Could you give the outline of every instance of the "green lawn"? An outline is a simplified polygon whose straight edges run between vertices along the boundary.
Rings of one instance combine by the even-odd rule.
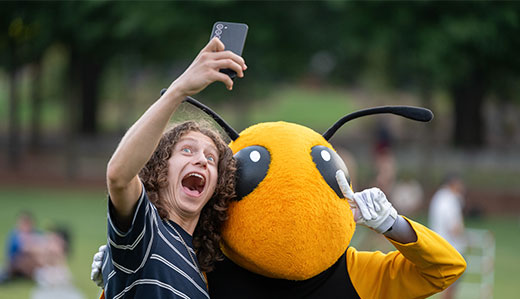
[[[512,217],[508,218],[498,217],[480,220],[467,220],[467,226],[473,228],[487,229],[491,231],[495,237],[496,243],[495,276],[494,298],[516,298],[520,292],[520,281],[518,271],[520,268],[520,217]]]
[[[99,290],[89,279],[92,256],[97,250],[98,246],[106,242],[106,197],[103,190],[93,191],[74,190],[70,189],[19,188],[0,186],[0,202],[3,206],[0,210],[0,239],[5,240],[8,232],[14,224],[18,211],[25,209],[32,211],[37,218],[39,227],[43,228],[48,227],[55,223],[67,225],[72,234],[72,251],[69,262],[76,286],[83,292],[86,298],[96,298],[99,294]],[[493,217],[477,220],[467,220],[467,227],[484,228],[492,231],[496,239],[496,252],[494,298],[514,298],[520,291],[520,285],[518,281],[518,269],[520,269],[520,219],[512,217]],[[11,284],[0,285],[0,299],[15,298],[28,298],[34,284],[27,282],[19,281]],[[359,227],[352,244],[358,248],[363,239],[373,243],[372,232]],[[5,257],[0,255],[0,264],[3,265]],[[462,293],[460,298],[465,298]]]

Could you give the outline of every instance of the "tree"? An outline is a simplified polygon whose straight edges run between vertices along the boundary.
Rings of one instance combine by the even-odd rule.
[[[440,3],[436,2],[396,3],[377,3],[367,4],[355,3],[349,8],[351,13],[360,17],[346,20],[346,23],[362,31],[362,36],[355,35],[368,45],[368,55],[375,47],[381,50],[376,52],[382,54],[381,66],[394,85],[402,87],[414,86],[422,90],[421,94],[428,94],[434,87],[446,89],[451,96],[454,105],[455,123],[453,139],[454,144],[465,147],[474,147],[483,145],[483,105],[485,97],[504,88],[504,82],[514,82],[520,77],[520,59],[516,52],[519,46],[520,24],[520,4],[515,2],[483,2],[474,2]]]
[[[49,35],[47,35],[43,29],[45,26],[44,22],[45,16],[41,14],[39,10],[40,6],[36,4],[22,7],[13,2],[4,3],[0,15],[1,20],[0,47],[0,64],[6,68],[9,74],[9,106],[8,161],[12,169],[17,169],[19,164],[21,152],[20,137],[20,101],[18,91],[18,80],[17,75],[21,67],[26,64],[34,62],[38,64],[44,49],[46,48],[50,41]],[[33,103],[33,123],[32,125],[33,130],[32,138],[39,139],[39,124],[38,109],[41,105],[39,91],[33,87],[33,93],[35,96]]]
[[[520,5],[514,2],[441,3],[425,1],[408,3],[366,2],[283,2],[277,3],[227,1],[211,2],[131,2],[96,1],[92,2],[57,2],[19,5],[3,4],[2,21],[11,20],[18,10],[35,17],[40,28],[36,40],[40,45],[34,48],[41,54],[50,43],[61,43],[69,49],[71,82],[65,87],[75,91],[70,108],[79,108],[77,129],[82,133],[96,134],[98,130],[99,88],[103,72],[112,59],[119,56],[130,55],[142,62],[169,66],[175,61],[190,61],[194,56],[195,51],[207,42],[210,27],[217,19],[249,23],[250,30],[244,54],[252,71],[240,85],[247,94],[234,93],[244,100],[250,99],[253,90],[267,91],[266,85],[303,79],[309,72],[309,62],[315,53],[326,52],[335,60],[336,68],[324,79],[342,85],[355,83],[368,67],[384,73],[389,83],[398,88],[412,88],[421,90],[421,94],[428,95],[433,89],[444,88],[452,95],[456,120],[454,139],[457,144],[471,146],[482,144],[482,102],[488,94],[515,83],[520,68],[517,55]],[[220,97],[219,90],[210,88],[207,92],[216,93],[210,99]],[[28,58],[18,45],[14,53]],[[15,60],[6,59],[8,51],[4,51],[4,65]],[[25,57],[17,65],[21,65],[29,61]],[[0,45],[7,49],[7,38]],[[174,78],[165,78],[165,85]]]

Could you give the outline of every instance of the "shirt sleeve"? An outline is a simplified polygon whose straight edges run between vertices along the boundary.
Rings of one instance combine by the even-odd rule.
[[[446,241],[436,233],[413,221],[406,219],[411,225],[417,235],[417,242],[403,244],[390,240],[398,250],[385,254],[378,252],[360,252],[350,246],[347,252],[347,268],[353,284],[361,298],[425,298],[445,289],[460,277],[466,268],[466,263],[462,256]]]
[[[20,251],[21,246],[20,242],[20,238],[18,236],[17,231],[14,230],[10,232],[7,243],[6,248],[7,255],[9,263]]]
[[[114,222],[115,218],[115,209],[110,199],[108,201],[108,227],[107,240],[109,255],[113,264],[116,269],[128,274],[134,273],[143,267],[149,255],[154,240],[153,229],[157,222],[158,212],[148,199],[146,192],[143,185],[140,197],[135,210],[130,228],[125,232],[121,231]]]

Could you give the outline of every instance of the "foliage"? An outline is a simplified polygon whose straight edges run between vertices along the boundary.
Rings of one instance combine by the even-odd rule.
[[[488,1],[451,3],[428,1],[406,2],[289,1],[275,2],[247,1],[198,1],[194,2],[148,1],[123,2],[117,1],[68,1],[64,2],[41,2],[3,3],[1,12],[0,65],[19,68],[25,64],[39,60],[47,48],[55,43],[63,44],[69,51],[70,81],[63,86],[72,86],[72,93],[82,105],[82,131],[95,133],[98,129],[97,124],[99,89],[99,78],[113,60],[127,57],[132,72],[152,63],[163,69],[186,67],[195,54],[207,41],[212,22],[223,20],[248,23],[250,29],[244,55],[251,70],[241,84],[247,92],[236,96],[245,100],[254,99],[255,90],[267,89],[274,84],[312,79],[337,85],[365,84],[367,80],[393,87],[412,89],[427,97],[436,89],[446,89],[454,99],[457,121],[455,138],[465,138],[460,145],[480,145],[482,141],[479,122],[482,112],[482,99],[491,94],[503,99],[515,99],[520,71],[520,61],[515,49],[519,48],[520,4],[516,2],[492,2]],[[216,99],[224,97],[221,91],[215,89],[208,92]],[[464,118],[464,111],[472,102],[474,109],[465,112],[471,117]],[[476,128],[466,125],[472,121],[476,122]],[[170,78],[163,82],[169,85]]]

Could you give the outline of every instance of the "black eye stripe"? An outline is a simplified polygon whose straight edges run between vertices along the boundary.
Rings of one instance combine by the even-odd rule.
[[[252,192],[265,177],[267,174],[271,160],[269,151],[264,147],[255,145],[247,147],[237,152],[234,156],[237,161],[237,175],[236,190],[237,196],[236,200],[240,200]]]
[[[329,148],[321,145],[318,145],[311,148],[311,155],[316,166],[320,173],[327,183],[335,192],[340,198],[344,198],[335,177],[337,170],[343,170],[347,178],[348,183],[350,184],[350,178],[348,170],[346,166],[341,158],[336,152]]]

